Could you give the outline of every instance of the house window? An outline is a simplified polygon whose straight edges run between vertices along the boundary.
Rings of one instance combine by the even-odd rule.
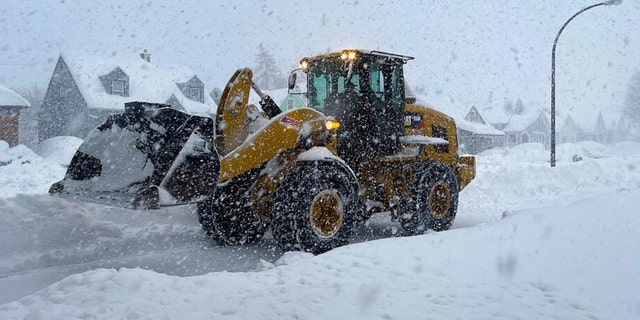
[[[64,98],[66,94],[66,90],[62,84],[59,88],[59,90],[58,94],[60,98]]]
[[[540,132],[534,132],[533,135],[533,142],[540,143],[545,143],[545,134]],[[566,138],[565,139],[566,141]]]
[[[291,99],[287,99],[287,109],[289,110],[293,109],[293,100]]]
[[[195,87],[190,87],[189,92],[189,94],[192,99],[193,100],[197,101],[201,101],[200,98],[200,89]]]
[[[124,81],[120,80],[112,80],[111,92],[114,96],[115,95],[125,96],[124,87]]]

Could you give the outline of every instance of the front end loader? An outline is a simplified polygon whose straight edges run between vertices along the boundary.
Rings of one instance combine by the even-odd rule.
[[[219,158],[212,145],[214,135],[212,118],[208,117],[190,115],[166,105],[142,102],[130,102],[125,104],[124,113],[111,115],[104,123],[89,133],[74,155],[63,180],[55,183],[50,187],[49,193],[65,197],[135,209],[154,209],[164,206],[198,202],[213,195],[219,174],[220,163]]]
[[[400,223],[407,235],[421,234],[430,229],[438,231],[449,229],[457,213],[458,193],[475,177],[475,162],[473,157],[458,155],[456,128],[452,118],[433,109],[419,105],[405,95],[403,67],[410,57],[375,51],[347,50],[303,59],[300,68],[290,78],[290,90],[294,88],[297,74],[305,76],[306,92],[300,93],[307,102],[307,107],[284,112],[254,84],[251,69],[238,69],[222,93],[215,119],[157,112],[165,107],[140,103],[128,107],[123,114],[115,115],[88,136],[77,152],[64,180],[53,185],[49,192],[107,198],[125,198],[112,204],[139,208],[156,208],[168,204],[197,203],[197,215],[204,231],[223,245],[232,245],[255,242],[270,228],[280,248],[320,253],[348,243],[356,226],[377,212],[390,212],[392,218]],[[252,89],[261,97],[260,108],[247,102]]]

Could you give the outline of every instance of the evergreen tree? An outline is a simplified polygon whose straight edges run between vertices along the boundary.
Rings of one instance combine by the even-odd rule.
[[[276,65],[275,60],[261,42],[258,48],[258,52],[256,56],[256,66],[254,69],[254,81],[260,88],[269,90],[286,87],[286,81],[282,74]]]
[[[503,110],[506,114],[511,115],[520,115],[524,113],[525,109],[524,105],[521,99],[517,98],[515,105],[512,101],[506,101],[504,105],[503,106]]]
[[[512,102],[510,101],[506,101],[503,106],[503,110],[505,113],[509,115],[513,115],[515,112],[515,108]]]
[[[640,139],[640,71],[636,71],[631,78],[631,80],[628,85],[623,108],[623,116],[627,121],[632,130],[635,139]]]
[[[516,102],[514,112],[519,115],[520,115],[524,113],[524,105],[521,99],[519,97]]]

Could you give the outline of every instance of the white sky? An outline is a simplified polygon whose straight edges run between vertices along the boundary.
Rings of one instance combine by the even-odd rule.
[[[98,3],[72,0],[60,1],[36,0],[4,3],[0,6],[0,32],[5,40],[0,46],[0,83],[10,87],[47,83],[59,52],[87,51],[100,55],[130,51],[132,55],[147,47],[155,63],[188,65],[205,81],[207,90],[223,86],[236,68],[253,65],[258,44],[263,41],[285,72],[296,66],[301,57],[351,47],[381,50],[415,56],[407,67],[408,79],[414,88],[424,88],[427,98],[433,105],[466,112],[472,104],[485,114],[501,109],[505,101],[521,98],[526,106],[549,107],[551,51],[553,40],[561,25],[575,12],[598,1],[565,0],[517,1],[513,0],[477,1],[467,0],[431,1],[323,1],[322,5],[306,1],[269,1],[207,2],[191,0],[170,2],[117,0]],[[640,2],[628,0],[618,6],[598,7],[577,17],[563,33],[558,46],[557,75],[557,111],[595,111],[620,108],[627,83],[633,71],[640,67]]]

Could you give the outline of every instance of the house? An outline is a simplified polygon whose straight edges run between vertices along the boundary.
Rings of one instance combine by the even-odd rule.
[[[19,118],[21,110],[30,107],[30,103],[21,96],[13,91],[5,87],[0,85],[0,140],[6,141],[10,147],[17,146],[19,139]]]
[[[476,107],[471,107],[471,108],[463,119],[456,119],[458,139],[458,141],[463,152],[474,154],[496,147],[503,147],[505,143],[505,133],[497,129],[491,125],[485,122]]]
[[[222,95],[222,89],[218,87],[216,87],[211,91],[209,95],[216,104],[219,104],[220,99]]]
[[[611,143],[612,141],[613,132],[607,129],[602,112],[600,111],[593,130],[590,140],[601,143]]]
[[[525,143],[542,143],[546,148],[550,148],[550,124],[545,113],[541,110],[520,114],[512,115],[506,125],[502,130],[505,134],[505,143],[507,147],[513,147],[513,146]]]
[[[476,154],[492,148],[505,146],[505,133],[494,125],[487,122],[481,114],[479,110],[476,106],[472,106],[466,114],[458,107],[451,105],[444,105],[436,107],[430,105],[424,97],[416,94],[405,81],[405,98],[408,103],[413,103],[437,110],[446,114],[453,118],[456,124],[458,141],[460,152],[472,154]]]
[[[562,124],[557,131],[558,135],[556,140],[560,143],[574,143],[585,140],[585,135],[584,131],[576,122],[570,114],[563,119]]]
[[[307,106],[307,98],[305,94],[295,93],[288,93],[279,105],[280,107],[283,111],[302,108]]]
[[[602,112],[600,111],[594,120],[594,113],[586,113],[586,112],[570,114],[565,117],[558,131],[558,141],[561,143],[574,143],[582,141],[593,141],[604,144],[612,142],[622,138],[623,136],[628,135],[626,123],[625,119],[622,117],[617,121],[606,123]],[[612,117],[616,116],[615,112],[610,112],[607,116]],[[590,129],[592,130],[585,130],[585,128]]]
[[[633,136],[631,127],[626,117],[618,115],[618,121],[612,127],[612,139],[615,141],[626,141]]]
[[[302,108],[307,107],[308,103],[307,84],[306,77],[297,77],[294,85],[292,89],[287,89],[286,93],[281,102],[280,107],[283,111]]]
[[[168,104],[179,110],[194,114],[215,114],[216,107],[210,96],[204,94],[204,84],[190,68],[182,66],[163,66],[152,64],[148,53],[144,52],[140,57],[132,56],[126,57],[115,55],[108,57],[60,55],[56,64],[39,112],[39,141],[56,136],[67,135],[84,138],[88,132],[100,124],[112,113],[122,112],[125,101],[143,101]]]
[[[279,106],[282,111],[284,111],[306,107],[307,105],[307,99],[305,94],[301,93],[289,93],[289,89],[285,88],[262,91],[271,97],[274,101]],[[252,90],[248,102],[250,104],[259,105],[259,101],[262,99]]]

